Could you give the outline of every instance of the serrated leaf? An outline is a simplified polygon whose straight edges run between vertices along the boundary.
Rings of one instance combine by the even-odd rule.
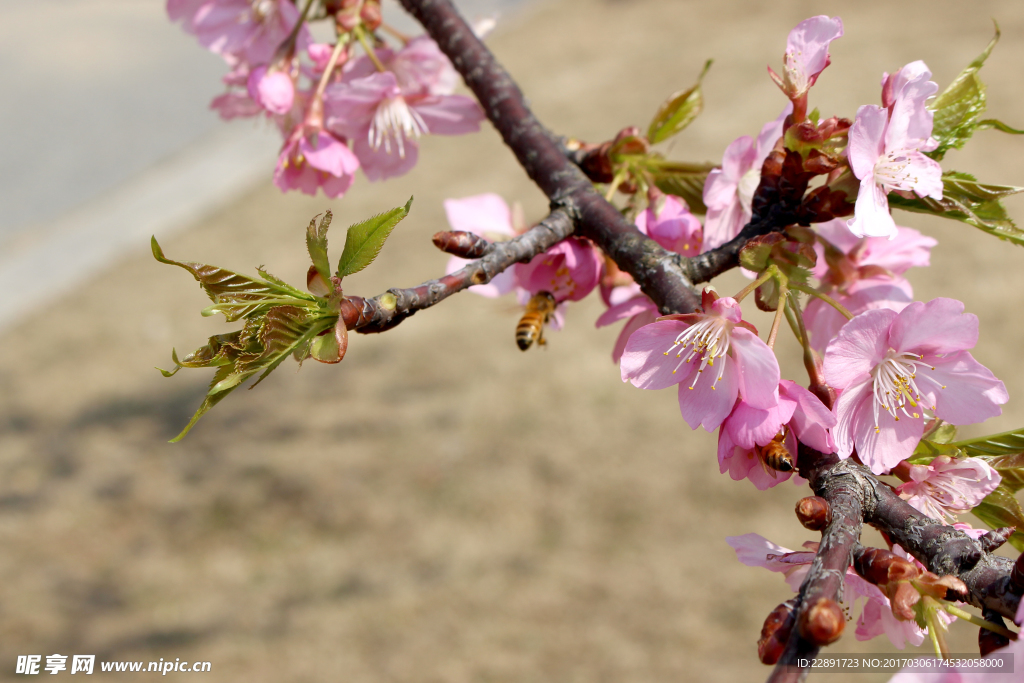
[[[701,112],[703,108],[703,97],[701,87],[701,82],[711,65],[713,60],[708,60],[700,74],[695,85],[686,90],[680,91],[672,95],[662,104],[649,125],[647,137],[651,144],[657,144],[677,134],[687,127]]]
[[[180,262],[166,258],[154,236],[151,242],[153,255],[159,262],[180,267],[190,272],[215,304],[203,310],[204,316],[222,312],[228,322],[237,320],[262,309],[287,302],[302,305],[307,304],[316,305],[315,297],[279,282],[259,281],[232,271],[214,266],[192,262]]]
[[[685,200],[691,212],[698,214],[705,214],[707,210],[703,200],[703,189],[709,173],[718,166],[711,164],[691,164],[679,162],[670,162],[654,158],[649,166],[649,170],[656,186],[664,192],[681,198]]]
[[[978,72],[990,54],[1000,37],[1000,31],[996,23],[995,35],[983,52],[963,70],[946,89],[926,106],[934,112],[934,122],[932,136],[939,142],[939,146],[927,155],[940,161],[950,148],[961,148],[972,135],[977,126],[977,118],[986,108],[985,87],[978,76]]]
[[[218,367],[206,398],[183,431],[171,441],[176,442],[185,436],[201,417],[229,393],[255,374],[262,371],[261,375],[250,388],[254,387],[297,349],[308,345],[315,336],[336,322],[338,316],[295,306],[276,306],[268,310],[265,315],[248,319],[243,330],[210,338],[210,343],[180,361],[174,356],[175,364],[182,367]]]
[[[894,193],[889,195],[890,206],[912,212],[927,213],[964,222],[992,235],[1019,245],[1024,245],[1024,232],[1015,225],[1000,202],[1001,198],[1022,192],[1024,188],[981,183],[969,174],[950,171],[943,174],[943,198],[939,200],[928,197],[907,198]]]
[[[323,281],[324,285],[329,287],[331,273],[327,250],[327,232],[332,219],[332,214],[329,209],[325,214],[318,227],[316,225],[316,216],[311,220],[307,229],[306,236],[307,249],[313,265]]]
[[[1011,490],[1006,486],[1001,484],[977,506],[970,511],[992,529],[1011,526],[1024,531],[1024,511]],[[1008,541],[1020,551],[1024,551],[1024,533],[1020,531],[1015,531]]]
[[[368,266],[377,256],[394,227],[409,213],[413,199],[412,196],[405,206],[396,208],[349,227],[346,241],[339,264],[337,274],[339,278],[356,273]]]

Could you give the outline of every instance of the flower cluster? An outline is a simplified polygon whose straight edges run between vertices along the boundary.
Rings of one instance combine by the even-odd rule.
[[[284,140],[274,173],[274,183],[283,190],[297,189],[313,196],[319,187],[329,197],[340,197],[350,188],[359,167],[371,182],[404,174],[417,163],[419,138],[425,134],[456,135],[476,131],[485,115],[473,99],[453,93],[458,78],[451,64],[429,37],[401,38],[398,49],[386,46],[375,30],[382,25],[378,0],[345,0],[335,4],[336,43],[315,43],[307,26],[310,2],[301,14],[291,0],[167,0],[168,16],[196,36],[202,46],[222,56],[231,70],[223,79],[228,91],[214,99],[210,106],[226,119],[264,115],[276,124]],[[361,45],[364,54],[356,56],[355,45]]]

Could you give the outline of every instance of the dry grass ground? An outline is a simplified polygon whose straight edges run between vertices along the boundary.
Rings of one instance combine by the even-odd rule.
[[[763,617],[790,593],[779,577],[739,565],[723,537],[755,531],[792,548],[813,537],[798,526],[790,510],[804,490],[786,484],[764,494],[717,473],[712,436],[685,428],[671,392],[643,392],[621,384],[608,356],[617,330],[592,328],[601,306],[592,300],[571,308],[567,330],[551,335],[549,349],[522,354],[511,341],[518,313],[508,304],[464,295],[376,337],[355,336],[341,366],[287,364],[256,390],[231,396],[178,445],[167,444],[201,400],[209,376],[196,370],[163,380],[152,367],[169,365],[169,349],[191,350],[224,326],[196,315],[206,300],[185,272],[155,263],[141,244],[136,254],[3,335],[0,349],[0,677],[13,676],[16,654],[97,654],[99,659],[212,661],[208,681],[401,683],[738,681],[764,677],[753,648]],[[1014,124],[1023,124],[1024,5],[1016,2],[791,3],[544,0],[497,32],[490,43],[521,83],[541,118],[558,131],[597,141],[632,123],[643,125],[667,93],[691,84],[705,58],[717,60],[706,81],[708,110],[674,145],[676,158],[715,159],[735,136],[753,133],[784,104],[763,69],[780,61],[788,29],[810,14],[842,14],[847,30],[814,94],[823,112],[851,115],[858,104],[877,101],[880,73],[922,57],[944,84],[981,50],[991,35],[990,15],[1000,19],[1004,38],[983,74],[990,87],[990,112]],[[359,184],[342,202],[280,194],[267,184],[163,246],[170,257],[208,261],[247,272],[259,263],[294,283],[305,273],[302,231],[311,216],[331,207],[340,226],[416,196],[415,208],[371,269],[352,278],[348,292],[370,294],[437,275],[446,259],[429,246],[429,235],[444,226],[441,199],[491,191],[525,202],[529,216],[539,217],[545,205],[490,129],[475,136],[424,141],[421,164],[407,176],[384,185]],[[982,318],[983,341],[975,354],[1005,381],[1015,401],[987,430],[1024,425],[1024,369],[1019,362],[1024,298],[1024,253],[959,224],[906,219],[941,239],[930,269],[913,275],[920,299],[955,295]],[[950,155],[949,166],[983,172],[986,179],[1024,185],[1021,140],[986,131],[968,150]],[[856,643],[853,627],[835,651],[888,652],[888,642]],[[972,650],[976,630],[955,630],[956,650]]]

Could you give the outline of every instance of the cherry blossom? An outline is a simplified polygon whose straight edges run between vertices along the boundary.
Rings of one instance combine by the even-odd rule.
[[[830,18],[824,14],[801,21],[788,35],[786,51],[783,58],[783,74],[781,78],[769,65],[768,70],[772,79],[791,100],[801,97],[813,86],[820,74],[830,64],[829,46],[831,42],[843,35],[843,24],[839,17]]]
[[[955,425],[979,422],[1001,413],[999,406],[1009,400],[1004,385],[967,352],[977,341],[978,323],[975,315],[963,314],[963,303],[940,297],[927,303],[914,302],[898,313],[882,309],[865,311],[846,324],[827,348],[824,359],[824,379],[841,394],[834,408],[838,422],[832,432],[840,458],[847,458],[855,451],[874,474],[882,474],[909,456],[922,436],[926,411]]]
[[[342,197],[353,183],[355,171],[359,168],[359,161],[344,142],[325,131],[309,135],[305,134],[298,128],[282,148],[274,174],[274,183],[282,190],[298,189],[306,194],[315,195],[317,188],[322,188],[326,197]]]
[[[753,408],[744,401],[739,401],[723,423],[719,432],[718,455],[721,473],[728,471],[733,480],[749,479],[759,490],[766,490],[795,476],[794,483],[801,484],[806,482],[793,472],[766,471],[759,460],[757,449],[768,445],[785,425],[786,431],[782,445],[795,459],[799,441],[821,452],[833,452],[834,444],[828,431],[835,423],[835,417],[811,392],[789,380],[781,380],[779,386],[779,400],[777,405],[768,409]]]
[[[886,95],[883,88],[883,102],[890,101],[890,106],[865,105],[859,108],[854,123],[849,132],[848,156],[851,170],[861,183],[855,207],[855,216],[847,223],[855,235],[889,237],[895,234],[896,226],[889,212],[887,194],[892,191],[915,192],[918,196],[942,199],[942,170],[939,164],[921,153],[935,147],[931,138],[932,114],[925,109],[925,99],[932,94],[930,74],[922,62],[914,62],[886,80],[891,95]]]
[[[691,213],[686,201],[672,195],[662,195],[652,202],[648,208],[638,214],[634,223],[640,231],[653,239],[661,246],[668,250],[686,256],[695,256],[700,253],[702,241],[702,227],[699,219]]]
[[[899,486],[896,491],[913,507],[928,516],[941,521],[956,521],[956,514],[967,512],[976,506],[1000,484],[1001,476],[982,459],[970,457],[959,459],[948,456],[938,456],[929,465],[909,465],[910,480]]]
[[[911,266],[929,266],[930,249],[938,242],[912,229],[898,226],[894,239],[874,237],[859,238],[850,231],[844,219],[836,219],[817,226],[818,233],[828,245],[823,246],[821,238],[814,244],[819,257],[812,273],[821,279],[821,290],[836,300],[855,315],[868,310],[882,308],[900,311],[913,301],[913,290],[909,282],[902,276]],[[822,353],[830,340],[834,338],[846,320],[835,308],[819,299],[813,297],[805,308],[804,315],[813,348]]]
[[[424,34],[415,38],[397,51],[389,48],[376,49],[374,53],[378,61],[389,71],[394,73],[399,88],[404,96],[423,95],[452,95],[459,81],[458,75],[451,63],[434,41]],[[349,81],[370,76],[377,72],[377,67],[370,58],[364,55],[347,63],[343,80]]]
[[[492,192],[458,199],[446,199],[443,204],[449,225],[454,230],[470,232],[479,235],[492,242],[508,240],[518,232],[513,225],[512,212],[502,197]],[[496,298],[513,290],[515,286],[514,269],[508,269],[495,276],[489,283],[470,287],[469,291],[490,298]],[[451,256],[446,267],[446,273],[450,274],[470,263],[467,259]]]
[[[473,99],[459,95],[404,95],[393,72],[382,72],[345,82],[334,83],[325,88],[324,103],[327,129],[352,141],[352,147],[369,180],[379,180],[404,174],[416,164],[418,153],[418,138],[425,134],[457,135],[477,131],[484,115]]]
[[[739,304],[733,298],[721,298],[706,289],[702,296],[703,312],[698,313],[667,316],[634,332],[628,340],[620,362],[621,378],[643,389],[662,389],[678,384],[680,412],[692,429],[700,425],[709,431],[717,429],[732,410],[738,396],[755,408],[771,409],[778,403],[780,372],[775,355],[758,336],[753,326],[743,320]],[[711,369],[707,376],[702,375],[706,369]]]
[[[742,228],[752,218],[752,198],[760,182],[762,165],[782,134],[784,119],[792,112],[792,104],[788,104],[777,120],[764,124],[756,142],[748,136],[738,137],[725,149],[721,168],[710,171],[703,189],[703,199],[707,208],[702,251],[708,251],[725,243],[737,236]]]
[[[201,45],[223,57],[232,66],[242,62],[252,65],[269,64],[278,49],[291,33],[300,17],[299,11],[290,0],[168,0],[167,9],[170,20],[181,23],[186,31],[196,35]],[[299,31],[296,44],[303,48],[312,40],[307,29],[304,25]]]
[[[602,257],[591,243],[584,239],[571,237],[554,245],[525,264],[516,264],[514,270],[517,285],[530,295],[545,291],[550,292],[558,302],[569,301],[579,301],[589,294],[599,283],[602,265]]]

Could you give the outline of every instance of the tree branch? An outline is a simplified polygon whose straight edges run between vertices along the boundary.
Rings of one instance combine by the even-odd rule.
[[[386,293],[370,299],[349,296],[342,305],[341,313],[347,328],[364,333],[382,332],[393,327],[419,310],[430,307],[446,298],[471,286],[488,283],[497,275],[518,262],[526,262],[572,234],[574,226],[569,214],[563,209],[556,209],[535,226],[509,241],[493,243],[487,255],[446,276],[426,282],[416,287],[404,289],[389,289]]]
[[[596,192],[590,182],[577,167],[566,158],[558,139],[539,122],[530,110],[520,89],[492,54],[474,34],[449,0],[401,0],[402,4],[422,25],[452,62],[475,95],[489,118],[528,175],[549,198],[553,209],[563,208],[574,221],[577,234],[591,239],[625,271],[629,273],[664,314],[692,312],[700,304],[700,297],[684,269],[682,257],[666,250],[642,234],[623,218],[619,211]]]

